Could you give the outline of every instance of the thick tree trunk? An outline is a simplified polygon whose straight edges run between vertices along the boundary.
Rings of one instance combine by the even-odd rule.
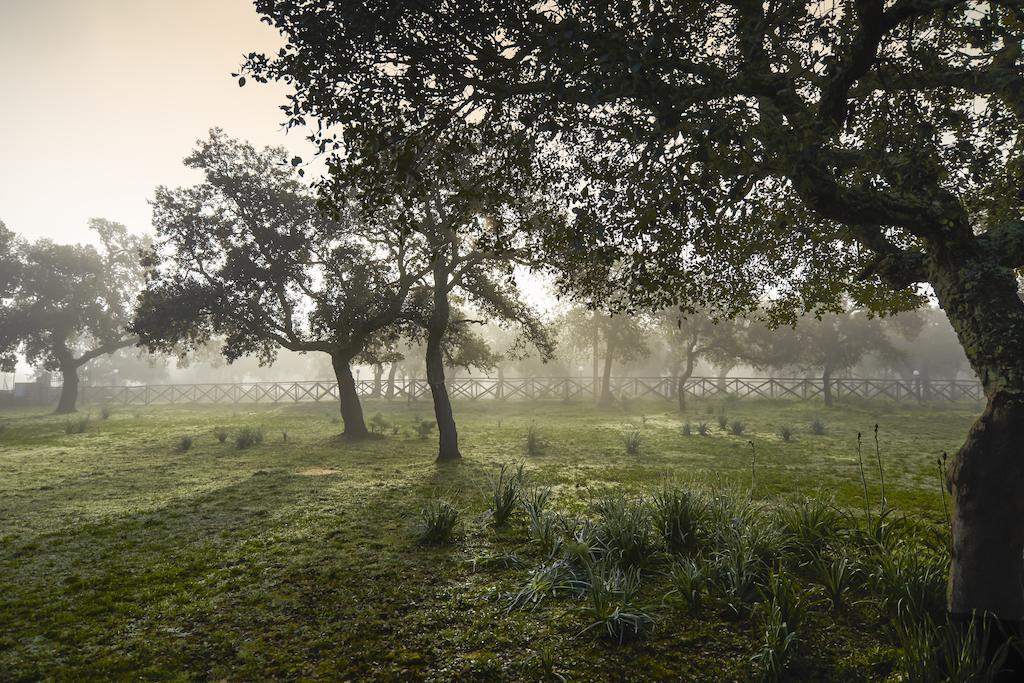
[[[395,382],[398,366],[398,362],[393,362],[390,367],[388,375],[387,386],[385,397],[389,401],[393,399],[395,394]]]
[[[946,252],[933,256],[929,269],[932,286],[985,390],[987,405],[947,472],[947,484],[954,501],[951,535],[951,568],[948,596],[950,613],[960,621],[974,613],[1019,628],[1024,618],[1024,306],[1018,294],[1015,274],[984,254],[972,253],[970,245],[950,245]]]
[[[824,402],[826,407],[833,407],[832,380],[832,371],[830,367],[825,367],[822,374],[823,390],[823,394]]]
[[[601,391],[599,405],[602,407],[608,407],[614,404],[615,398],[612,392],[610,382],[611,374],[613,363],[614,350],[613,345],[609,344],[606,351],[604,366],[601,383]]]
[[[72,363],[61,366],[61,370],[63,381],[60,398],[56,409],[55,414],[68,414],[76,412],[76,407],[79,388],[79,378],[77,372],[77,366]]]
[[[348,438],[362,438],[368,436],[369,432],[366,426],[362,409],[355,382],[350,365],[351,358],[343,354],[332,354],[332,363],[338,383],[340,408],[342,418],[344,425],[344,436]]]
[[[460,459],[461,455],[458,445],[458,433],[449,396],[445,384],[442,343],[449,323],[450,309],[447,293],[443,288],[447,278],[443,272],[435,272],[434,276],[435,288],[432,313],[429,321],[425,356],[427,380],[431,391],[439,439],[438,461],[451,461]]]
[[[687,381],[692,375],[694,368],[697,354],[694,348],[695,344],[689,347],[687,353],[687,361],[685,367],[677,380],[677,399],[679,412],[684,413],[686,409],[686,395],[685,386]]]
[[[373,398],[381,398],[383,393],[382,384],[382,378],[384,370],[382,363],[376,363],[373,368],[374,374],[373,386],[371,396]]]
[[[599,359],[600,349],[600,331],[598,323],[598,314],[595,310],[593,313],[593,326],[591,343],[593,348],[592,367],[592,378],[593,396],[595,404],[599,402],[601,398],[599,379],[599,371],[600,363]]]

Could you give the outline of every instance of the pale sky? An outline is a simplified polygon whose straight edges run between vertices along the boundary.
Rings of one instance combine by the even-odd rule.
[[[281,42],[275,30],[261,23],[250,0],[0,0],[0,218],[11,230],[30,238],[49,237],[61,242],[90,241],[85,222],[91,217],[104,217],[124,223],[133,232],[151,231],[149,200],[156,185],[186,185],[199,179],[180,162],[213,125],[258,145],[283,145],[302,155],[306,144],[301,131],[282,132],[279,106],[286,100],[284,87],[251,83],[242,89],[231,76],[249,51],[275,51]]]

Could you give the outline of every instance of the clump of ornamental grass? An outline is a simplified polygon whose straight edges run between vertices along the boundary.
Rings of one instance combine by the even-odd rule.
[[[656,549],[653,535],[652,512],[646,500],[641,498],[631,501],[622,496],[612,496],[598,501],[594,506],[598,516],[596,524],[596,535],[607,556],[613,561],[625,567],[642,567],[647,565],[655,555]]]
[[[235,444],[238,449],[246,449],[261,444],[264,439],[264,434],[262,429],[247,426],[242,428],[236,436],[235,440]]]
[[[691,552],[696,548],[698,528],[705,520],[706,507],[702,498],[689,491],[674,487],[664,486],[662,491],[653,497],[654,519],[666,547],[672,552]]]
[[[737,419],[732,421],[729,426],[730,433],[737,436],[744,434],[745,429],[745,423],[742,421]]]
[[[382,435],[391,425],[389,421],[385,418],[381,412],[377,412],[369,421],[370,422],[371,432]]]
[[[816,417],[810,423],[810,432],[815,435],[824,435],[826,432],[826,425],[823,419]]]
[[[496,475],[490,477],[490,510],[494,525],[501,528],[506,525],[520,501],[524,476],[522,464],[516,465],[509,465],[503,462]]]
[[[717,420],[719,428],[723,431],[727,431],[729,423],[728,417],[724,413],[718,414]]]
[[[112,413],[112,409],[106,405],[102,405],[99,410],[100,419],[105,421],[111,417]]]
[[[681,429],[682,435],[687,437],[691,436],[693,432],[693,428],[690,422],[685,422]]]
[[[584,587],[587,597],[587,603],[579,609],[589,623],[580,631],[580,635],[593,631],[597,631],[610,641],[620,644],[638,637],[655,620],[634,602],[639,584],[639,572],[634,569],[624,569],[616,565],[601,563],[596,563],[588,568]]]
[[[707,422],[700,422],[697,427],[698,433],[702,436],[708,435],[709,431],[709,426]]]
[[[695,558],[686,558],[674,563],[669,572],[669,580],[672,587],[665,597],[674,597],[682,602],[687,609],[694,612],[700,609],[706,599],[708,592],[709,580],[703,564]]]
[[[624,442],[626,453],[630,455],[639,455],[641,450],[642,440],[641,433],[637,430],[635,430],[626,435]]]
[[[68,435],[85,433],[90,425],[91,419],[89,415],[85,415],[77,418],[78,419],[69,419],[64,422],[64,432]]]
[[[532,456],[538,456],[543,454],[546,448],[546,442],[543,438],[540,429],[532,422],[527,431],[525,445],[527,455]]]
[[[190,435],[182,435],[178,441],[177,446],[177,450],[183,453],[189,451],[193,446],[193,437]]]
[[[429,502],[427,506],[422,509],[420,514],[419,537],[420,542],[425,545],[442,546],[450,544],[455,538],[460,527],[460,510],[445,499],[436,499]]]
[[[225,443],[229,436],[229,432],[226,428],[222,427],[218,427],[213,430],[213,434],[217,440],[221,444]]]
[[[789,442],[793,441],[795,435],[795,431],[791,426],[785,425],[780,428],[779,433],[780,436],[784,442]]]

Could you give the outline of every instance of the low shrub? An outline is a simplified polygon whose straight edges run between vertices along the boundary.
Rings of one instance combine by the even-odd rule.
[[[814,418],[810,424],[810,433],[817,435],[822,435],[826,433],[826,426],[824,421],[820,418]]]
[[[693,430],[692,426],[690,422],[685,422],[681,429],[682,435],[687,437],[692,435]]]
[[[780,429],[779,434],[784,442],[790,442],[794,439],[795,432],[793,428],[789,426],[782,426]]]
[[[225,443],[229,435],[229,431],[223,427],[218,427],[214,429],[213,433],[218,442],[222,444]]]
[[[642,498],[631,502],[622,496],[614,496],[599,500],[595,506],[598,517],[595,527],[597,538],[607,555],[613,562],[628,568],[644,567],[653,558],[655,551],[652,524],[652,513],[646,501]]]
[[[88,429],[91,419],[89,415],[79,417],[76,419],[69,419],[65,421],[64,426],[65,434],[69,435],[85,433]]]
[[[734,435],[742,435],[745,430],[745,423],[740,420],[733,420],[730,425],[730,432]]]
[[[580,635],[596,629],[600,631],[607,639],[620,644],[637,637],[655,620],[632,602],[639,584],[639,573],[634,570],[624,570],[620,567],[599,563],[590,567],[585,582],[585,588],[588,600],[586,605],[579,609],[590,623],[580,631]]]
[[[108,406],[105,405],[101,406],[99,411],[100,419],[105,421],[109,419],[112,414],[112,409]]]
[[[264,439],[264,434],[262,428],[255,428],[246,426],[241,429],[235,439],[235,444],[238,449],[245,449],[262,443]]]
[[[501,527],[506,525],[520,501],[523,481],[523,465],[510,465],[503,463],[500,467],[497,475],[490,478],[490,512],[495,526]]]
[[[542,455],[546,448],[546,443],[542,436],[540,430],[535,424],[531,424],[528,429],[526,436],[526,451],[527,455],[532,456]]]
[[[662,491],[653,497],[656,524],[666,546],[671,552],[688,552],[696,549],[698,527],[704,521],[706,508],[702,498],[688,491],[666,486]]]
[[[180,437],[177,444],[177,450],[180,452],[186,452],[192,449],[193,443],[193,437],[189,435],[185,435]]]
[[[370,420],[371,432],[383,435],[385,431],[391,426],[391,423],[385,418],[381,412],[377,412]]]
[[[705,422],[701,422],[698,426],[698,433],[703,436],[706,436],[709,432],[709,425]]]
[[[427,439],[433,431],[437,422],[425,420],[421,420],[417,418],[414,424],[414,430],[420,439]]]

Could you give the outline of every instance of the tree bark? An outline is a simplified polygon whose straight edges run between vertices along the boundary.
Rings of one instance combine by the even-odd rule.
[[[609,407],[613,405],[615,398],[611,389],[610,380],[613,363],[614,351],[614,346],[610,343],[607,345],[603,372],[601,383],[601,390],[599,406],[604,407]]]
[[[62,364],[60,368],[63,380],[63,384],[59,401],[54,414],[70,414],[76,412],[76,407],[79,390],[79,379],[77,371],[77,366],[73,362]]]
[[[336,376],[339,392],[340,411],[344,425],[343,435],[348,438],[362,438],[368,436],[369,432],[366,426],[363,413],[354,378],[350,367],[351,357],[344,354],[331,354],[332,364]]]
[[[832,371],[830,367],[826,366],[823,370],[822,378],[823,386],[823,393],[824,403],[826,407],[833,407],[832,380]]]
[[[447,274],[435,268],[434,279],[435,286],[433,300],[433,308],[428,324],[428,331],[425,356],[427,380],[432,396],[439,440],[438,461],[450,461],[462,459],[459,449],[457,429],[450,400],[445,383],[442,343],[449,323],[450,309],[447,292],[444,288],[447,278]]]
[[[948,596],[950,613],[957,619],[967,619],[972,613],[983,614],[1018,627],[1024,619],[1024,304],[1019,297],[1014,272],[959,246],[950,245],[946,252],[934,256],[929,268],[932,286],[984,388],[988,402],[947,472],[947,485],[954,501],[951,535],[951,567]]]
[[[374,366],[374,377],[372,393],[372,398],[382,398],[382,377],[384,372],[382,363],[376,363]]]
[[[695,359],[694,355],[691,351],[688,355],[686,366],[677,379],[677,387],[676,391],[677,395],[678,409],[680,413],[684,413],[686,409],[686,394],[685,387],[686,383],[692,375],[695,363]]]
[[[393,399],[395,394],[395,379],[398,367],[398,362],[392,362],[388,374],[387,387],[385,397],[389,401]]]
[[[592,313],[593,326],[591,343],[593,348],[592,367],[592,378],[593,396],[595,404],[600,401],[601,397],[599,390],[599,365],[600,343],[600,329],[598,323],[599,318],[596,310]]]

